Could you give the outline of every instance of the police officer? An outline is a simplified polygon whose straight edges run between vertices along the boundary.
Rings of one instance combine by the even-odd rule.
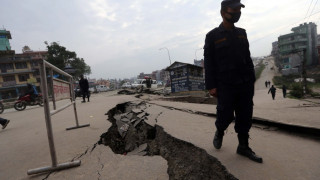
[[[210,95],[217,97],[218,102],[217,107],[217,118],[215,123],[217,130],[214,137],[213,144],[216,149],[221,149],[224,133],[224,132],[232,121],[235,119],[235,130],[238,134],[239,146],[238,144],[237,153],[247,157],[256,162],[262,163],[262,158],[256,155],[251,149],[248,142],[250,129],[252,124],[253,102],[255,76],[254,67],[250,54],[246,31],[243,29],[235,27],[234,24],[240,19],[241,13],[241,8],[246,7],[238,0],[223,0],[221,3],[221,11],[220,11],[223,21],[220,26],[210,31],[206,36],[204,49],[205,77],[206,89],[209,90]]]
[[[89,84],[87,79],[86,78],[85,80],[83,75],[80,75],[79,86],[83,97],[83,101],[81,102],[85,103],[86,101],[85,102],[85,97],[87,97],[88,101],[89,102],[90,102],[89,99],[90,95],[89,88]]]
[[[276,88],[272,85],[268,92],[268,94],[271,92],[273,100],[275,99],[276,92]]]

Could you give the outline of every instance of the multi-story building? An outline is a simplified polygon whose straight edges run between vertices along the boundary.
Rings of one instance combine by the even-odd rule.
[[[13,39],[11,38],[11,34],[10,31],[8,31],[4,29],[0,29],[0,56],[5,56],[12,55],[16,52],[12,50],[11,51],[11,47],[10,44],[9,39]]]
[[[204,68],[204,60],[203,59],[199,60],[194,59],[196,60],[194,60],[194,65],[199,66]]]
[[[31,83],[35,85],[39,90],[40,82],[39,72],[38,68],[39,68],[37,59],[33,59],[29,57],[19,56],[20,55],[16,55],[9,57],[0,57],[0,99],[14,98],[24,93],[25,93],[27,87],[27,83]]]
[[[279,53],[278,42],[279,41],[276,41],[272,43],[272,48],[271,55],[274,56],[278,54]]]
[[[320,64],[320,35],[317,35],[317,49],[319,57],[318,60],[319,61],[318,64]]]
[[[31,83],[35,85],[39,89],[40,84],[39,67],[38,63],[39,59],[44,59],[48,51],[32,51],[24,52],[21,54],[15,54],[11,49],[9,41],[11,38],[10,31],[0,30],[0,74],[0,99],[14,98],[20,95],[25,93],[27,88],[27,83]],[[6,37],[4,39],[4,33]]]
[[[318,64],[319,60],[318,59],[319,56],[316,48],[317,46],[317,27],[315,23],[305,23],[291,29],[293,32],[289,34],[283,35],[278,38],[278,44],[280,57],[280,61],[282,68],[283,74],[297,73],[299,68],[301,69],[301,65],[302,57],[297,53],[303,51],[304,48],[306,51],[306,65],[309,66],[313,65]]]

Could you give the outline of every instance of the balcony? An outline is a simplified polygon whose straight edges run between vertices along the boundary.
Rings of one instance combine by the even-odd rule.
[[[6,72],[3,72],[3,70],[1,70],[0,75],[8,75],[15,74],[28,73],[32,73],[36,70],[28,69],[12,69],[10,70],[6,70]]]
[[[300,39],[296,39],[289,41],[279,42],[279,45],[278,46],[286,45],[291,44],[299,43],[303,42],[307,42],[309,40],[306,38],[298,38]]]
[[[8,81],[6,82],[0,82],[2,86],[3,87],[7,87],[16,86],[16,81]]]
[[[308,47],[306,46],[297,46],[299,47],[285,49],[281,49],[280,48],[279,53],[283,55],[287,54],[291,54],[296,53],[302,51]]]

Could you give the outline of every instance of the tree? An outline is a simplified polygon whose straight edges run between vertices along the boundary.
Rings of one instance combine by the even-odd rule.
[[[78,78],[82,74],[87,75],[91,74],[91,70],[90,66],[86,64],[84,59],[83,58],[79,58],[75,52],[69,51],[64,47],[59,45],[57,42],[52,42],[49,46],[48,42],[44,42],[47,46],[48,53],[47,57],[47,61],[60,69],[64,70],[66,66],[71,66],[74,70],[75,68],[75,73],[73,73],[73,76]]]
[[[25,52],[32,51],[29,46],[25,45],[22,49],[23,54]]]

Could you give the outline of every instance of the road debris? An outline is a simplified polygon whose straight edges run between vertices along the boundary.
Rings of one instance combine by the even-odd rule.
[[[148,109],[151,105],[143,102],[129,102],[117,105],[117,106],[106,113],[108,116],[108,120],[113,124],[106,133],[103,133],[100,138],[99,144],[103,144],[110,147],[114,153],[119,154],[147,156],[152,156],[159,155],[168,161],[168,169],[167,171],[170,179],[238,179],[231,175],[227,170],[216,158],[210,155],[204,150],[189,143],[176,138],[165,132],[163,128],[155,123],[156,120],[162,113],[161,111],[157,116],[147,113]],[[128,122],[128,117],[131,117]],[[152,122],[149,125],[148,121]]]

